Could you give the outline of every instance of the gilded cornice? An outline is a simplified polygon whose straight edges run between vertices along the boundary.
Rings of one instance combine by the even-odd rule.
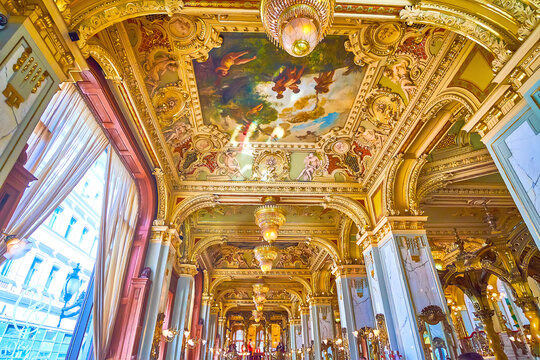
[[[195,276],[198,272],[197,268],[195,265],[191,264],[186,264],[175,261],[174,266],[174,270],[177,275],[182,276]]]
[[[309,297],[308,300],[310,306],[329,305],[331,305],[333,301],[333,297],[329,296],[316,296],[314,297]]]
[[[471,14],[449,7],[439,4],[430,4],[421,2],[420,4],[405,7],[400,13],[400,17],[410,25],[417,23],[421,23],[439,26],[465,36],[480,44],[490,50],[495,56],[492,66],[494,71],[499,71],[510,58],[512,53],[511,48],[517,47],[515,39],[508,37],[506,31],[502,30],[497,26],[487,22],[479,16]]]
[[[366,272],[365,265],[341,265],[339,266],[335,266],[332,270],[332,274],[337,277],[364,277],[366,276]]]
[[[371,231],[367,232],[360,237],[358,237],[357,245],[359,245],[364,249],[370,246],[376,245],[385,238],[388,234],[393,233],[417,235],[421,235],[427,233],[424,227],[427,220],[427,216],[386,216],[380,220],[376,227]]]
[[[263,275],[267,278],[278,278],[283,277],[288,278],[293,276],[296,277],[308,277],[311,275],[311,271],[308,269],[272,269],[268,274],[264,274],[260,269],[254,269],[214,269],[213,275],[217,277],[228,276],[233,279],[237,279],[254,278],[258,276],[263,276]]]

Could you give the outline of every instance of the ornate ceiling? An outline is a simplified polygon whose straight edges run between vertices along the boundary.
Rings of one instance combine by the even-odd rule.
[[[288,217],[276,243],[281,252],[268,279],[272,280],[271,310],[283,311],[282,304],[302,304],[310,293],[330,292],[331,264],[362,264],[356,236],[374,229],[383,216],[428,214],[425,226],[437,259],[453,253],[457,234],[467,240],[466,249],[472,251],[482,246],[492,233],[485,219],[485,205],[496,217],[501,229],[517,240],[524,227],[481,137],[518,97],[499,75],[513,53],[524,43],[538,22],[536,1],[465,0],[417,1],[397,0],[374,6],[372,1],[336,2],[334,23],[325,40],[306,58],[292,58],[272,44],[264,34],[258,13],[259,1],[172,1],[76,0],[56,3],[68,29],[78,32],[81,53],[100,64],[155,171],[160,199],[156,224],[176,226],[184,235],[178,263],[194,262],[205,271],[207,289],[225,302],[252,308],[252,285],[263,277],[252,251],[261,241],[253,214],[265,194],[278,195]],[[512,81],[515,86],[526,76],[518,73]]]

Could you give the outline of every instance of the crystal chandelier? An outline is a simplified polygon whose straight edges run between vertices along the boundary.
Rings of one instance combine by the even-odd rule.
[[[276,205],[276,199],[272,196],[263,198],[264,205],[259,207],[255,212],[255,218],[256,224],[260,227],[262,238],[270,244],[277,239],[280,226],[284,224],[286,220],[284,210]]]
[[[291,55],[297,57],[302,57],[308,55],[325,36],[332,24],[335,4],[335,0],[262,0],[261,3],[260,13],[263,26],[266,32],[271,39]]]
[[[263,310],[263,306],[266,301],[266,294],[269,290],[269,288],[263,284],[262,283],[258,283],[253,285],[253,290],[254,294],[253,299],[257,311],[260,312]]]
[[[269,245],[262,245],[255,248],[254,251],[255,258],[259,261],[261,269],[263,273],[268,273],[272,269],[273,261],[277,258],[278,254],[278,250],[276,247]]]

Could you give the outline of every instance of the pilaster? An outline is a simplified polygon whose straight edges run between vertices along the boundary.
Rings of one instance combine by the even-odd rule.
[[[175,296],[172,314],[169,326],[179,331],[179,333],[167,347],[167,353],[165,357],[166,360],[180,359],[182,355],[183,350],[186,346],[187,337],[184,335],[184,331],[189,331],[190,322],[193,304],[193,298],[191,295],[194,290],[194,276],[198,273],[196,266],[191,264],[175,265],[175,270],[179,276]]]
[[[359,358],[358,348],[356,342],[355,331],[365,327],[374,328],[374,316],[365,268],[364,266],[358,265],[341,265],[333,269],[333,272],[336,277],[336,285],[338,297],[338,303],[342,328],[346,330],[347,341],[350,357],[354,359]]]
[[[423,226],[428,217],[420,216],[394,216],[384,218],[373,231],[365,234],[359,241],[363,245],[370,290],[373,297],[373,306],[377,314],[384,314],[390,349],[410,359],[421,359],[425,357],[423,345],[423,328],[430,327],[427,333],[444,339],[447,352],[454,355],[456,342],[453,336],[446,334],[445,324],[449,324],[450,318],[442,288]],[[419,315],[432,312],[443,314],[441,321],[436,324],[425,324]]]
[[[304,349],[304,358],[309,360],[309,353],[311,344],[310,327],[310,311],[309,307],[302,307],[300,310],[301,317],[302,339],[302,345]]]
[[[172,243],[178,235],[175,229],[168,226],[152,226],[151,239],[147,251],[145,266],[152,270],[150,277],[152,282],[150,287],[146,310],[139,354],[140,358],[150,358],[157,319],[159,313],[165,312],[166,308],[171,276],[175,259],[175,250]]]
[[[309,299],[310,308],[310,314],[312,329],[311,339],[313,342],[313,350],[315,360],[322,360],[321,353],[322,348],[321,345],[321,341],[325,339],[334,339],[334,332],[332,302],[332,298],[320,296],[321,297],[313,297]]]

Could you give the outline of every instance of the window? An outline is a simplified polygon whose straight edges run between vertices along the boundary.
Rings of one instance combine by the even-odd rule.
[[[28,287],[35,273],[38,271],[40,266],[43,261],[43,260],[37,257],[35,257],[27,274],[24,281],[23,285]]]
[[[51,216],[50,220],[49,221],[48,227],[52,229],[58,217],[58,215],[64,210],[60,207],[59,207],[57,208],[56,208]]]
[[[53,265],[50,272],[44,287],[45,292],[46,290],[47,292],[49,288],[52,281],[53,281],[56,274],[59,270],[59,268],[57,265]]]
[[[82,231],[81,234],[81,236],[79,241],[79,245],[83,243],[89,231],[89,229],[85,226]]]
[[[12,265],[12,261],[14,260],[6,260],[4,263],[4,264],[0,273],[1,276],[7,276]]]
[[[70,221],[66,230],[64,237],[67,238],[68,238],[70,234],[73,229],[74,225],[77,223],[77,219],[76,219],[73,217],[71,217]]]

